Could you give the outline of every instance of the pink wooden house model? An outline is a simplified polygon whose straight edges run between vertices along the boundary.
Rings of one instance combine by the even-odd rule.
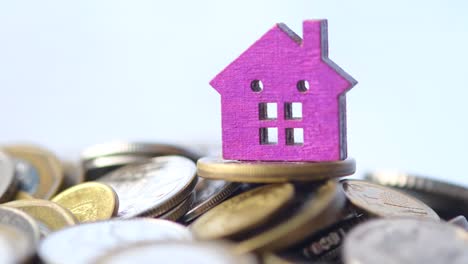
[[[283,161],[331,161],[342,160],[347,157],[346,126],[346,103],[345,94],[357,83],[354,79],[328,58],[327,20],[309,20],[303,22],[303,40],[284,24],[277,24],[213,79],[210,83],[222,96],[223,158],[233,160]]]

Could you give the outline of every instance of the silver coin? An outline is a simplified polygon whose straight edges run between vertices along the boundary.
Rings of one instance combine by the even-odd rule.
[[[195,161],[200,158],[199,154],[185,148],[173,145],[165,144],[152,143],[136,142],[126,142],[116,141],[92,146],[86,149],[82,153],[82,159],[85,161],[94,159],[99,157],[108,156],[120,155],[135,156],[141,156],[154,157],[166,155],[177,155],[184,156]]]
[[[218,264],[254,264],[258,262],[254,256],[250,255],[235,255],[229,248],[222,243],[206,242],[185,242],[167,241],[169,242],[149,243],[136,244],[129,247],[119,249],[97,260],[95,264],[128,264],[141,263],[139,264],[166,263],[182,264],[191,263]]]
[[[196,166],[192,161],[184,157],[178,156],[164,156],[151,159],[148,163],[136,165],[130,165],[117,170],[100,178],[99,181],[110,185],[115,191],[119,198],[119,209],[118,216],[122,218],[129,218],[137,216],[151,216],[156,217],[166,212],[184,200],[192,191],[196,183]]]
[[[398,219],[382,219],[370,221],[360,225],[351,231],[345,239],[344,248],[344,259],[346,264],[399,264],[403,263],[408,264],[433,263],[456,264],[464,264],[468,263],[468,233],[461,229],[447,223],[440,222],[406,218]]]
[[[192,194],[178,205],[164,214],[157,218],[173,221],[176,221],[182,217],[184,215],[185,215],[190,208],[195,198],[195,196],[192,192]]]
[[[461,215],[458,216],[454,218],[449,220],[448,223],[452,224],[461,228],[465,230],[466,231],[468,231],[468,221],[465,216]]]
[[[23,232],[27,235],[29,240],[35,245],[39,241],[40,237],[40,231],[37,222],[32,217],[20,210],[0,205],[0,224],[12,226]]]
[[[17,183],[15,179],[15,173],[14,164],[10,158],[4,153],[0,151],[0,203],[6,202],[12,198],[17,189]]]
[[[42,261],[48,264],[62,263],[75,264],[93,263],[96,258],[112,250],[117,247],[125,247],[134,243],[148,241],[181,240],[193,240],[192,236],[188,229],[179,224],[164,220],[156,219],[140,218],[142,219],[122,220],[114,220],[90,223],[74,226],[52,233],[43,240],[38,249],[38,254]]]
[[[199,216],[206,212],[231,196],[241,185],[240,183],[229,182],[221,180],[211,180],[207,179],[199,178],[198,182],[195,188],[195,200],[189,212],[184,216],[183,221],[188,222],[193,220]]]
[[[33,244],[25,233],[12,226],[0,224],[0,263],[4,264],[8,264],[25,263],[33,254],[35,250],[34,244]]]

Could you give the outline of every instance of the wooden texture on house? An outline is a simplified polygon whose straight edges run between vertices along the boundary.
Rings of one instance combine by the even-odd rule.
[[[346,106],[345,93],[354,86],[357,82],[328,58],[327,20],[305,20],[303,24],[303,40],[284,24],[277,24],[214,78],[210,83],[221,95],[223,139],[223,159],[237,160],[290,161],[327,161],[342,160],[347,157],[346,136]]]

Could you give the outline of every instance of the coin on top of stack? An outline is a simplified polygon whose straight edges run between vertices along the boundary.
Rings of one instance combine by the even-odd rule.
[[[118,217],[125,218],[130,218],[140,216],[159,217],[182,202],[189,197],[193,190],[197,181],[196,174],[196,168],[194,162],[185,157],[177,156],[164,156],[151,159],[149,162],[142,164],[129,165],[112,172],[100,178],[99,182],[107,184],[113,188],[119,197],[119,206]]]
[[[15,171],[15,176],[19,183],[19,190],[24,191],[39,199],[49,199],[58,192],[63,180],[63,171],[59,159],[52,153],[42,148],[31,145],[11,145],[2,147],[3,150],[10,156],[11,156],[16,164]]]
[[[138,218],[134,219],[102,221],[78,225],[55,232],[46,237],[39,246],[38,250],[38,254],[41,260],[46,264],[64,263],[71,264],[93,263],[95,260],[117,248],[127,247],[135,243],[173,240],[192,240],[192,236],[186,227],[176,223],[165,220],[145,218]],[[153,259],[151,261],[158,261]]]
[[[174,145],[166,144],[143,142],[132,142],[117,141],[107,143],[99,144],[89,147],[82,152],[82,163],[86,179],[90,180],[94,180],[120,167],[131,164],[139,164],[147,162],[150,158],[162,156],[173,155],[183,156],[195,161],[200,157],[198,154],[186,148]]]
[[[76,185],[65,190],[55,196],[52,201],[68,209],[75,215],[79,222],[90,222],[108,219],[116,215],[119,207],[119,200],[115,191],[109,186],[105,184],[96,182],[86,182],[81,184]]]
[[[261,183],[271,183],[295,181],[320,181],[350,175],[354,173],[356,168],[356,164],[354,159],[350,158],[344,160],[324,162],[285,162],[263,161],[242,161],[226,160],[215,158],[206,157],[198,160],[197,165],[197,172],[200,177],[211,179],[218,179],[236,182]]]
[[[15,178],[15,174],[14,165],[13,161],[4,153],[0,151],[0,203],[8,201],[12,199],[15,194],[17,190],[17,182]]]
[[[342,180],[341,183],[343,190],[347,198],[354,209],[370,216],[385,217],[406,217],[425,218],[435,220],[439,220],[440,219],[436,212],[419,200],[399,191],[383,186],[369,182],[360,180]]]
[[[468,192],[468,188],[466,187],[443,181],[417,175],[396,171],[376,171],[365,174],[365,178],[370,181],[382,185],[395,188],[417,198],[429,206],[440,215],[443,219],[448,220],[459,215],[468,215]]]

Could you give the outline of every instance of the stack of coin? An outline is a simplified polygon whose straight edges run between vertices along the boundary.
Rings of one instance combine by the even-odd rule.
[[[5,145],[0,153],[0,263],[25,263],[37,260],[43,263],[152,263],[156,262],[185,263],[347,263],[427,263],[432,260],[442,263],[466,263],[466,252],[468,223],[466,219],[467,189],[457,185],[405,174],[369,173],[366,180],[341,179],[354,173],[356,164],[353,159],[330,162],[260,162],[229,161],[209,157],[201,158],[196,149],[156,143],[115,142],[91,147],[83,152],[81,162],[62,161],[51,152],[41,147],[30,145]],[[386,246],[387,241],[391,241],[397,248]],[[424,254],[423,248],[431,253]]]

